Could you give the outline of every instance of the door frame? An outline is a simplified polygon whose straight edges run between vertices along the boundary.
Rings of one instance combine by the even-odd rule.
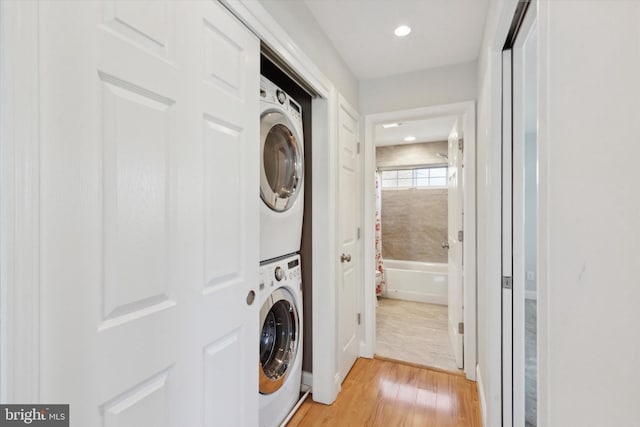
[[[503,276],[511,277],[512,289],[502,289],[502,405],[504,426],[523,425],[525,420],[525,402],[526,398],[525,381],[525,276],[525,243],[524,236],[525,210],[524,189],[525,185],[524,166],[525,123],[524,72],[524,47],[537,24],[537,12],[535,5],[524,8],[510,46],[502,51],[502,97],[503,101],[502,124],[503,133],[502,140],[503,157],[502,162],[502,214]]]
[[[374,357],[376,337],[375,321],[376,317],[376,300],[374,284],[375,258],[374,250],[375,236],[375,146],[374,142],[375,126],[384,122],[420,119],[443,116],[462,116],[462,126],[464,138],[463,164],[463,196],[465,213],[463,222],[464,240],[463,256],[465,263],[463,267],[464,313],[464,371],[466,378],[476,381],[477,342],[476,333],[477,326],[476,307],[476,144],[476,121],[475,100],[457,103],[431,106],[365,115],[364,172],[363,195],[364,199],[363,226],[363,283],[372,285],[363,287],[362,295],[364,324],[360,352],[361,356],[370,358]]]

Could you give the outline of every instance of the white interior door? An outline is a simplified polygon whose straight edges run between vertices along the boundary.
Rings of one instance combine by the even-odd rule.
[[[463,221],[462,154],[460,143],[461,139],[457,121],[448,138],[448,237],[448,304],[448,327],[450,340],[457,366],[461,369],[463,368],[463,334],[459,326],[463,324],[463,242]]]
[[[259,41],[216,1],[159,1],[40,1],[41,201],[41,402],[71,403],[71,426],[169,426],[258,425],[258,309],[247,297],[258,284],[258,139]]]
[[[339,313],[338,318],[339,340],[339,366],[340,380],[343,382],[358,356],[359,349],[358,334],[359,327],[358,323],[358,266],[360,261],[359,252],[357,211],[359,197],[357,173],[358,169],[358,150],[357,145],[358,117],[351,107],[340,97],[339,106],[338,128],[339,172],[338,184],[339,200],[339,217],[340,271],[337,305]]]

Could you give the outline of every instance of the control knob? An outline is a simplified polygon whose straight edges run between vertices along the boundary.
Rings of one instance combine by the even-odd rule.
[[[274,273],[275,273],[275,278],[277,281],[281,281],[284,277],[285,275],[285,271],[279,266],[277,266]]]

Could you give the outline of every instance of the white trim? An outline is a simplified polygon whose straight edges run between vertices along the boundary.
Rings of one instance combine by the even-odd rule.
[[[39,282],[39,121],[38,2],[6,2],[0,2],[0,78],[0,141],[0,154],[2,173],[0,180],[0,213],[1,259],[0,263],[1,313],[1,375],[0,402],[39,402],[39,341],[40,337],[39,310],[40,291]]]
[[[482,426],[486,427],[488,426],[487,415],[487,411],[486,400],[484,392],[484,385],[481,374],[481,373],[479,364],[476,369],[477,386],[480,406]]]
[[[524,294],[526,300],[537,300],[537,292],[532,290],[526,290]]]
[[[475,174],[476,164],[476,114],[474,101],[464,102],[366,115],[365,120],[364,169],[363,272],[363,283],[375,283],[374,273],[375,269],[374,245],[375,239],[375,193],[374,184],[375,162],[375,125],[384,122],[454,115],[463,117],[463,131],[465,142],[465,148],[463,154],[464,207],[465,211],[463,227],[465,231],[465,242],[463,252],[465,263],[463,268],[464,286],[464,321],[465,325],[464,344],[464,373],[469,380],[476,380],[477,345],[476,340],[476,277],[476,178]],[[376,339],[375,322],[376,299],[373,286],[365,286],[363,294],[364,308],[364,318],[363,341],[361,347],[361,357],[373,357]]]
[[[312,178],[312,211],[313,221],[312,228],[313,240],[312,244],[313,280],[312,300],[313,384],[313,399],[318,402],[329,404],[335,400],[340,389],[340,383],[333,380],[338,371],[337,348],[337,314],[336,288],[338,269],[336,264],[337,226],[337,131],[338,95],[333,85],[278,23],[259,2],[248,0],[219,0],[264,43],[277,54],[321,96],[312,99],[312,118],[313,124],[312,137],[315,142],[312,148],[313,163]]]
[[[475,380],[477,359],[477,272],[476,264],[477,260],[476,252],[477,248],[476,239],[476,218],[477,214],[476,201],[476,113],[474,102],[469,102],[465,107],[463,118],[464,149],[463,154],[463,198],[464,210],[463,227],[465,238],[463,249],[463,257],[465,261],[463,267],[463,287],[464,297],[463,305],[464,309],[463,318],[465,328],[464,341],[464,370],[468,379]]]
[[[337,149],[335,144],[325,144],[315,143],[312,148],[313,162],[312,175],[313,189],[312,198],[313,272],[312,305],[313,379],[313,400],[330,405],[335,399],[340,389],[340,383],[336,383],[332,380],[338,371],[338,359],[334,356],[338,353],[336,309],[338,270],[335,258],[337,241],[337,175]],[[328,100],[314,99],[312,108],[313,112],[313,141],[335,141],[337,130],[336,122],[337,96],[333,92]]]

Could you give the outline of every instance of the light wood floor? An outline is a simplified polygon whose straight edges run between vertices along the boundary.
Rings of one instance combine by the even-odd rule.
[[[461,427],[470,427],[481,426],[479,406],[476,383],[466,380],[463,376],[426,369],[379,359],[358,359],[342,386],[342,390],[335,403],[329,406],[314,402],[309,398],[302,405],[287,426],[347,426],[352,427],[367,426],[394,427],[398,426]]]

